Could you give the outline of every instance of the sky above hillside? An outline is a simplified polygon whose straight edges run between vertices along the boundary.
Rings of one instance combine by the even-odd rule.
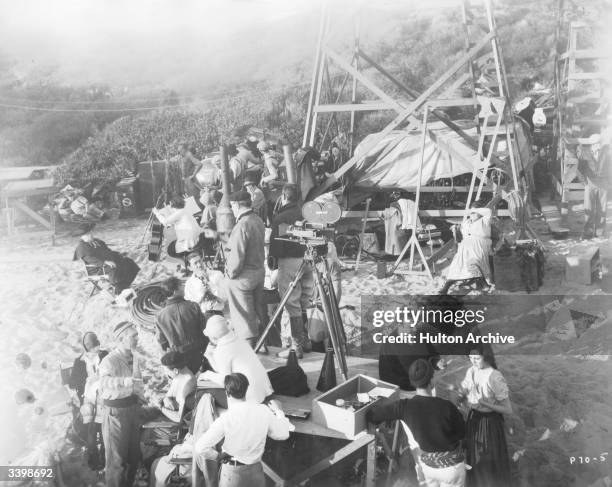
[[[58,81],[69,84],[106,83],[116,86],[144,86],[173,88],[185,92],[198,92],[198,87],[228,78],[235,82],[250,75],[260,67],[268,65],[273,58],[288,64],[313,56],[322,0],[18,0],[0,0],[0,51],[16,63],[16,71],[23,77],[53,72]],[[405,16],[416,10],[458,6],[458,0],[431,0],[427,1],[383,0],[368,2],[357,0],[333,0],[335,28],[342,35],[351,23],[349,13],[361,3],[367,11],[366,21],[373,10],[382,18],[399,9]],[[385,30],[386,25],[378,25],[376,30]]]

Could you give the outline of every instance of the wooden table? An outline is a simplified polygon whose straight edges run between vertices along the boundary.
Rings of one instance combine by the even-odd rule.
[[[276,486],[282,487],[297,485],[331,467],[363,447],[367,447],[366,476],[365,487],[374,487],[375,481],[375,447],[376,437],[373,432],[364,431],[352,439],[342,433],[317,424],[310,418],[303,420],[290,418],[291,423],[295,426],[295,433],[313,436],[346,440],[346,444],[313,465],[287,479],[278,474],[270,465],[262,461],[265,474],[273,480]],[[321,394],[316,388],[325,354],[313,352],[305,355],[304,359],[299,360],[300,365],[306,374],[310,391],[306,396],[296,397],[274,395],[282,404],[284,409],[306,409],[311,410],[313,399]],[[349,377],[362,374],[378,378],[378,360],[356,357],[347,357]],[[286,359],[277,358],[276,354],[280,349],[273,347],[269,347],[269,355],[258,355],[267,371],[286,364]],[[192,485],[196,487],[201,486],[194,463]],[[336,376],[341,377],[337,367]]]
[[[295,432],[307,435],[347,440],[347,444],[303,471],[288,479],[284,479],[273,470],[271,466],[263,462],[264,473],[274,481],[277,486],[289,486],[296,485],[331,467],[361,448],[367,447],[366,476],[365,486],[373,487],[375,480],[375,435],[371,432],[364,431],[352,439],[342,433],[317,424],[310,418],[303,420],[290,418],[291,422],[295,427]],[[299,362],[307,377],[310,393],[300,397],[293,397],[278,395],[273,396],[282,403],[284,409],[306,409],[311,410],[313,399],[321,394],[316,388],[325,354],[313,352],[305,355]],[[361,374],[378,378],[378,360],[355,357],[347,357],[349,377]],[[277,348],[269,347],[270,355],[258,355],[267,370],[285,365],[287,359],[280,359],[276,357]],[[336,377],[341,378],[338,367],[336,369]]]

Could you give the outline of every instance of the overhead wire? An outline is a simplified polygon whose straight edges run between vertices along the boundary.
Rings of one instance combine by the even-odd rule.
[[[79,112],[83,113],[98,112],[130,112],[147,111],[171,108],[180,108],[197,105],[213,105],[218,103],[240,99],[253,95],[255,93],[261,94],[262,92],[269,93],[277,92],[292,88],[309,85],[309,82],[305,82],[296,84],[262,90],[254,90],[246,91],[241,95],[226,97],[213,98],[201,100],[196,100],[186,103],[173,104],[144,107],[105,108],[75,108],[41,107],[0,102],[0,108],[16,109],[21,110],[51,112]]]

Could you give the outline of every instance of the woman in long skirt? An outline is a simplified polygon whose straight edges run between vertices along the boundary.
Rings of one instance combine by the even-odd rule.
[[[462,241],[458,245],[457,251],[449,267],[445,284],[439,294],[446,294],[452,285],[459,281],[469,281],[474,280],[484,288],[491,277],[491,272],[489,262],[489,256],[492,252],[491,229],[491,221],[492,213],[489,208],[479,208],[474,206],[470,209],[470,213],[461,226]]]
[[[468,415],[466,440],[467,452],[466,463],[472,467],[467,473],[466,487],[509,487],[511,483],[510,464],[504,428],[504,415],[512,414],[512,409],[508,393],[508,388],[504,377],[497,369],[492,353],[482,350],[471,350],[469,357],[472,364],[461,384],[461,394],[467,400],[470,410]]]

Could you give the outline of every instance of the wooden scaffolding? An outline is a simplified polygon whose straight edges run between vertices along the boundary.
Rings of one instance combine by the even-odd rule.
[[[606,76],[603,70],[605,62],[611,58],[609,52],[596,46],[591,33],[593,26],[582,20],[577,20],[571,10],[572,3],[564,0],[557,0],[557,16],[555,67],[555,122],[554,131],[557,144],[557,169],[552,175],[553,186],[565,205],[570,205],[574,201],[582,201],[584,194],[584,184],[578,179],[576,153],[578,146],[592,146],[595,139],[588,137],[610,127],[610,121],[607,115],[610,95],[606,91]]]
[[[320,25],[303,144],[321,147],[326,141],[337,113],[350,112],[350,158],[327,179],[315,192],[314,197],[324,193],[341,181],[343,176],[361,160],[351,153],[354,149],[355,113],[367,111],[392,110],[397,116],[365,146],[361,148],[361,154],[367,154],[394,130],[420,131],[422,135],[422,147],[417,188],[412,188],[416,195],[415,213],[419,216],[463,217],[472,200],[479,199],[483,190],[493,191],[489,170],[494,167],[508,176],[505,189],[519,192],[523,189],[519,183],[523,169],[515,135],[516,129],[503,61],[490,1],[485,0],[480,12],[466,0],[462,0],[461,5],[465,39],[465,52],[441,77],[422,93],[418,93],[393,76],[366,53],[360,42],[360,22],[356,19],[352,57],[347,61],[330,44],[329,34],[331,25],[329,8],[324,5]],[[458,135],[483,163],[474,170],[469,186],[460,188],[426,187],[421,180],[425,141],[428,137],[438,144],[427,128],[429,115],[444,124]],[[421,192],[446,191],[467,192],[466,208],[462,210],[429,209],[419,205]],[[477,136],[467,133],[441,109],[453,107],[473,107],[474,125],[477,129]],[[406,251],[411,250],[409,268],[413,269],[413,256],[416,248],[421,258],[423,270],[431,276],[428,264],[422,253],[415,236],[417,229],[413,227],[413,236],[393,267],[395,271]],[[366,74],[365,69],[372,69],[390,83],[401,96],[394,95],[379,86]],[[341,69],[344,75],[339,87],[335,90],[330,71],[331,64]],[[357,87],[359,83],[376,97],[372,100],[359,99]],[[330,114],[321,137],[317,141],[317,127],[321,122],[322,114]],[[467,85],[471,96],[453,99],[455,91]],[[365,217],[360,212],[347,211],[345,217]],[[353,82],[350,94],[345,92],[349,79]],[[367,216],[377,218],[376,212],[370,211]]]

